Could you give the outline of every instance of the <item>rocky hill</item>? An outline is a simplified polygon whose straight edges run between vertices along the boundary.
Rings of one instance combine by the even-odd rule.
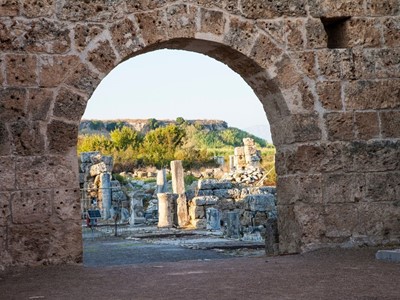
[[[172,124],[180,124],[181,122],[185,122],[191,125],[195,125],[199,129],[209,131],[219,131],[224,130],[228,128],[228,124],[224,121],[220,120],[184,120],[178,117],[177,120],[167,120],[145,119],[134,119],[112,120],[82,120],[80,124],[79,130],[80,134],[107,133],[111,132],[117,128],[121,128],[125,126],[129,127],[143,134],[147,133],[151,130],[158,127],[163,127]]]

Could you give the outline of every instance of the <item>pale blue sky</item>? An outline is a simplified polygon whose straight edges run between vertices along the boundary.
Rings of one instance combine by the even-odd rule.
[[[175,119],[180,116],[186,119],[218,119],[226,121],[229,126],[236,127],[247,130],[271,141],[269,127],[263,107],[252,90],[240,76],[225,65],[207,56],[187,51],[169,50],[159,50],[135,57],[119,65],[109,74],[101,82],[90,99],[83,118],[88,119],[146,119],[150,118],[163,119]]]

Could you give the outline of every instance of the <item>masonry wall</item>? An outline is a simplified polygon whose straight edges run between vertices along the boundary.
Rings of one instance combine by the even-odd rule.
[[[399,87],[400,59],[400,5],[398,0],[305,0],[255,1],[247,0],[147,1],[2,0],[0,7],[0,266],[79,262],[81,258],[81,242],[77,159],[75,155],[78,125],[88,99],[103,77],[122,61],[136,55],[163,48],[183,49],[203,53],[226,63],[251,86],[263,105],[271,125],[273,140],[277,147],[278,197],[280,248],[281,253],[293,253],[323,246],[398,243],[400,236],[400,91]]]

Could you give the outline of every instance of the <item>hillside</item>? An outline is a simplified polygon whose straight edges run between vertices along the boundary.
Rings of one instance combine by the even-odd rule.
[[[89,135],[100,134],[108,136],[112,131],[126,127],[130,128],[138,132],[144,136],[152,130],[165,127],[171,125],[177,125],[184,129],[186,138],[193,140],[196,145],[202,148],[220,148],[241,146],[243,138],[249,137],[253,138],[260,147],[265,147],[267,144],[265,140],[240,129],[228,126],[227,122],[220,120],[184,120],[182,117],[175,120],[138,119],[110,120],[82,120],[80,124],[79,131],[79,135]]]

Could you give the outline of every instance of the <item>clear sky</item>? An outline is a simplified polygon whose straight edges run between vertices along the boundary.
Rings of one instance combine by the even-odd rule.
[[[271,142],[269,127],[266,115],[260,102],[252,90],[242,78],[227,66],[220,62],[204,55],[186,51],[170,50],[159,50],[135,57],[119,65],[103,79],[90,99],[83,118],[88,119],[146,119],[150,118],[163,119],[175,119],[180,116],[186,119],[217,119],[226,121],[229,126],[246,130],[266,139]]]

